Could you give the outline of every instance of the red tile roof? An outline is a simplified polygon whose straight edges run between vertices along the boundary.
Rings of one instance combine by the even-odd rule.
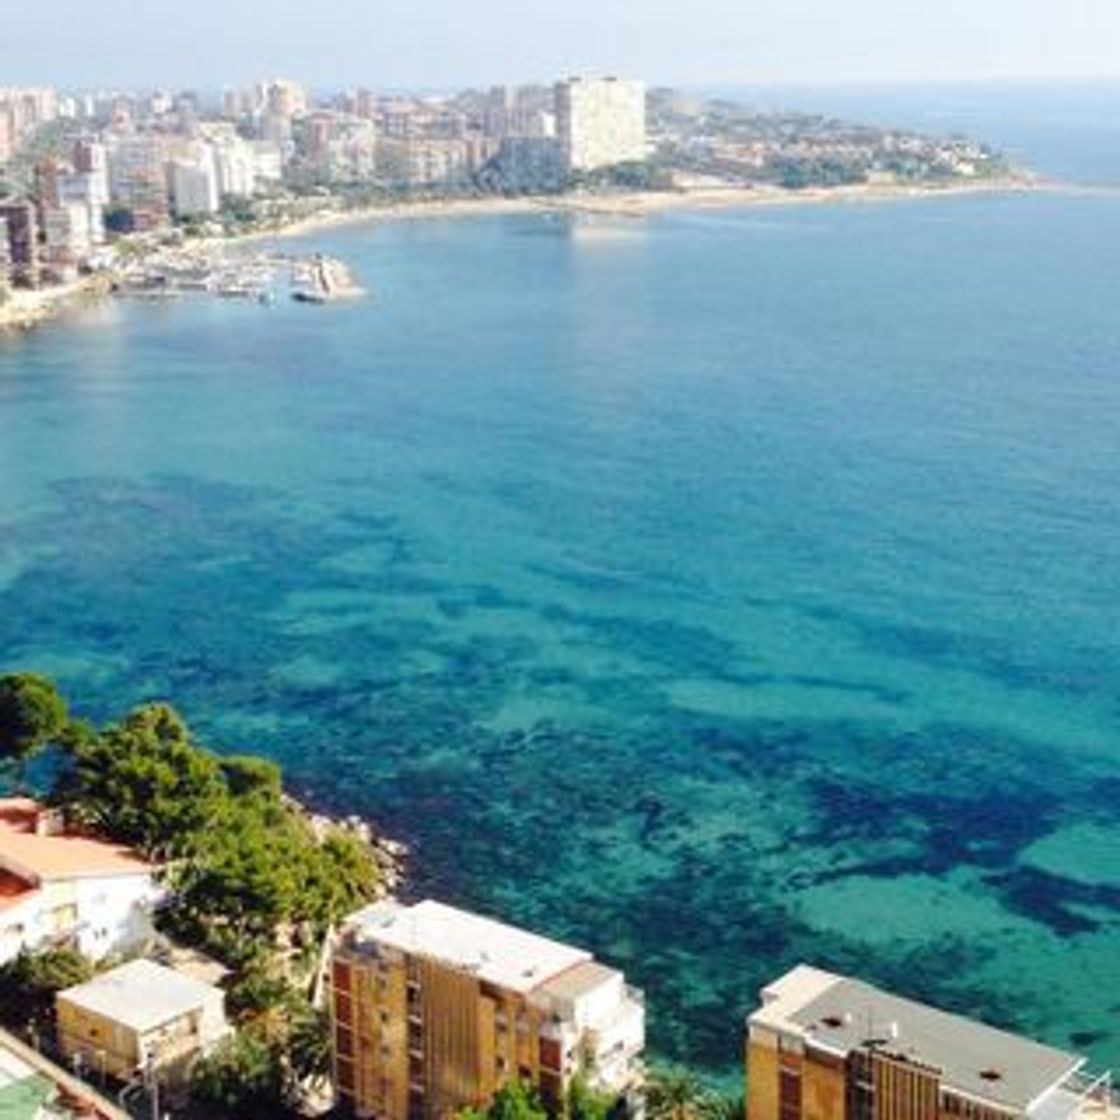
[[[32,877],[44,881],[80,878],[150,874],[156,868],[129,848],[100,839],[68,833],[44,835],[36,834],[36,824],[43,810],[38,804],[25,798],[0,799],[0,868],[18,877]]]

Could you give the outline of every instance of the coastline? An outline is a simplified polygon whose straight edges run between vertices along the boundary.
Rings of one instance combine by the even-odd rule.
[[[979,181],[944,184],[859,184],[841,187],[819,187],[796,190],[772,186],[694,186],[665,191],[433,200],[376,205],[348,210],[329,210],[278,226],[226,237],[198,239],[199,248],[228,247],[304,237],[348,227],[398,221],[442,220],[510,214],[563,214],[640,219],[669,212],[724,210],[803,205],[866,204],[1071,189],[1062,184],[1043,182],[1027,175]],[[111,276],[103,274],[48,288],[13,291],[0,309],[0,337],[27,331],[58,317],[82,302],[105,295],[111,287]]]
[[[1045,184],[1029,176],[1013,176],[1004,178],[942,185],[860,184],[844,187],[821,187],[798,190],[769,186],[746,187],[734,186],[687,187],[674,190],[565,195],[436,200],[378,205],[314,215],[274,229],[259,230],[225,239],[227,243],[294,238],[353,225],[371,224],[383,221],[406,221],[476,217],[507,214],[565,213],[640,218],[671,211],[751,208],[758,206],[811,205],[846,203],[869,203],[969,196],[983,194],[1002,195],[1052,189],[1059,185]]]

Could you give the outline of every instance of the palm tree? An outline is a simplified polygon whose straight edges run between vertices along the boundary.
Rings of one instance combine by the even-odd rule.
[[[680,1067],[653,1069],[646,1079],[646,1111],[648,1120],[709,1120],[710,1093],[700,1080],[691,1072]]]
[[[716,1092],[710,1092],[706,1103],[705,1112],[706,1120],[746,1120],[746,1103],[743,1095],[732,1095]]]

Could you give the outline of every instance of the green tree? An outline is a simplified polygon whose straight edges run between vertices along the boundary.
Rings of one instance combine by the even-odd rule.
[[[707,1120],[711,1106],[711,1095],[702,1082],[691,1071],[678,1067],[656,1069],[648,1075],[646,1086],[646,1112],[649,1120]]]
[[[600,1092],[592,1088],[583,1074],[578,1074],[571,1082],[566,1096],[565,1109],[567,1120],[606,1120],[619,1111],[619,1102],[617,1097],[611,1094]]]
[[[0,758],[15,763],[18,786],[23,787],[26,763],[47,744],[58,739],[67,728],[68,718],[66,704],[51,681],[41,675],[30,673],[16,673],[0,677]]]
[[[14,1030],[33,1031],[42,1037],[52,1029],[54,1015],[54,997],[57,992],[89,980],[93,974],[93,968],[81,954],[69,948],[55,948],[36,953],[24,950],[17,957],[0,967],[0,990],[3,994],[0,1004],[0,1023]]]
[[[322,1087],[330,1077],[332,1053],[329,1012],[325,1009],[312,1008],[305,1000],[291,1007],[289,1029],[286,1041],[286,1055],[290,1082],[289,1095],[297,1095],[305,1084],[317,1089]]]
[[[247,1120],[269,1120],[287,1111],[286,1081],[280,1052],[263,1037],[253,1031],[241,1031],[228,1039],[212,1053],[198,1062],[191,1075],[191,1097],[197,1104],[213,1110],[215,1115],[243,1117]]]
[[[75,735],[71,744],[73,767],[64,786],[66,798],[89,823],[113,839],[136,847],[150,857],[163,858],[187,855],[198,848],[221,809],[226,790],[216,758],[194,746],[184,722],[169,704],[151,704],[135,710],[122,722],[101,733]]]
[[[713,1092],[709,1095],[705,1111],[707,1120],[746,1120],[746,1103],[743,1095],[733,1095]]]
[[[466,1110],[461,1115],[461,1120],[549,1120],[547,1111],[541,1101],[535,1088],[520,1081],[515,1080],[507,1083],[495,1094],[489,1106],[481,1110]]]
[[[280,802],[282,795],[282,779],[280,767],[268,760],[253,755],[231,755],[221,759],[219,764],[230,793],[236,797],[247,796],[259,796],[269,801]]]

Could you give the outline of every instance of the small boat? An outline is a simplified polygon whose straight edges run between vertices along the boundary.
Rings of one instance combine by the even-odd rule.
[[[292,297],[295,301],[316,304],[325,304],[328,300],[328,296],[322,291],[318,289],[305,287],[295,289],[292,293]]]

